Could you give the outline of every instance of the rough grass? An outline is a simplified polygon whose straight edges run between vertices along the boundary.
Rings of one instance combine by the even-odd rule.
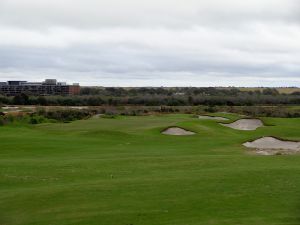
[[[221,126],[216,121],[200,120],[189,115],[165,115],[161,116],[119,117],[113,119],[97,118],[65,124],[48,124],[25,127],[20,126],[8,127],[0,127],[0,225],[7,225],[121,225],[226,225],[296,225],[300,224],[300,156],[255,156],[248,154],[242,143],[263,136],[276,136],[293,140],[300,140],[300,119],[285,119],[263,118],[265,122],[274,126],[260,128],[255,131],[239,131]],[[170,126],[178,126],[198,132],[193,136],[168,136],[160,134],[161,129]],[[229,115],[230,119],[236,119],[237,115]],[[217,115],[227,117],[226,113]]]

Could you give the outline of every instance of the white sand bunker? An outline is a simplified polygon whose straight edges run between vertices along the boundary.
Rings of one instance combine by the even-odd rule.
[[[162,132],[162,134],[169,135],[184,136],[190,135],[194,135],[196,133],[183,129],[184,128],[175,127],[172,127],[168,128]]]
[[[221,125],[232,128],[238,130],[255,130],[260,127],[263,127],[264,125],[261,120],[257,119],[241,119],[229,124],[221,124]]]
[[[287,154],[293,154],[300,153],[300,142],[287,141],[283,141],[275,138],[273,137],[264,137],[251,142],[247,142],[243,144],[246,147],[250,148],[255,149],[256,153],[262,155],[268,155]]]
[[[214,120],[226,121],[230,119],[223,117],[208,116],[198,116],[199,119]]]

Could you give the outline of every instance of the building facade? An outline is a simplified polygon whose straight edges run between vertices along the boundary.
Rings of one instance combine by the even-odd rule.
[[[80,93],[80,85],[78,84],[69,85],[64,82],[58,82],[54,79],[47,79],[43,82],[36,82],[18,81],[14,81],[0,82],[0,94],[3,94],[9,96],[14,96],[23,93],[30,95],[44,96],[49,95],[76,95]]]

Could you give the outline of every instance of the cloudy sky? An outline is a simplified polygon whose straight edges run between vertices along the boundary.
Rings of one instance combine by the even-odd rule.
[[[300,0],[253,0],[249,1],[235,0],[72,0],[0,0],[0,81],[11,80],[19,80],[39,81],[45,78],[53,78],[70,82],[79,82],[83,85],[122,86],[300,86]]]

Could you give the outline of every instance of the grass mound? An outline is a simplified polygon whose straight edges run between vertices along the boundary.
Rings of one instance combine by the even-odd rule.
[[[226,121],[230,119],[224,117],[212,116],[201,115],[197,117],[200,119],[213,120],[223,121]]]

